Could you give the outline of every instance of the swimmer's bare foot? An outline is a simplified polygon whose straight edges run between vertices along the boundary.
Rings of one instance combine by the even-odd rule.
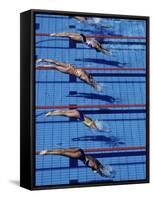
[[[44,115],[47,117],[53,114],[53,113],[54,112],[50,111]]]
[[[43,150],[39,152],[39,155],[45,155],[47,152],[47,150]]]
[[[50,34],[48,35],[50,36],[56,36],[56,33],[52,33]]]
[[[43,59],[41,57],[40,59],[36,59],[36,63],[43,62]]]

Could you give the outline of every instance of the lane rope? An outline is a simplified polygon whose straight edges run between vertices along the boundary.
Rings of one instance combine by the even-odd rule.
[[[113,35],[86,35],[87,38],[100,38],[115,39],[146,39],[146,37],[142,36],[127,36],[115,35],[111,36]],[[34,35],[37,36],[48,36],[53,37],[55,36],[50,36],[50,33],[38,33]],[[66,35],[65,37],[67,38]]]
[[[39,106],[35,106],[35,109],[62,109],[67,108],[71,109],[84,108],[120,108],[118,107],[123,108],[138,107],[144,107],[147,105],[145,104],[116,104],[106,105],[100,104],[102,105],[60,105],[54,106],[48,105],[50,106],[45,105]]]
[[[84,67],[86,68],[82,67],[78,67],[77,69],[86,70],[99,70],[106,71],[110,70],[117,71],[143,71],[147,70],[144,68],[138,67],[140,68],[129,68],[131,67],[125,68],[114,68],[110,67],[112,68],[108,67],[110,68],[105,67],[107,68],[101,67]],[[44,65],[40,65],[34,68],[37,70],[55,70],[56,68],[55,66],[51,65],[46,66]]]

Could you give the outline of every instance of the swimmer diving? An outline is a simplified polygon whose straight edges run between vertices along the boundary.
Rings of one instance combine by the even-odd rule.
[[[50,111],[45,114],[46,117],[53,116],[62,116],[71,118],[75,118],[80,121],[86,126],[89,128],[90,128],[99,132],[111,132],[111,130],[107,124],[102,121],[97,120],[93,120],[93,119],[87,116],[85,116],[81,110],[53,110],[55,111]]]
[[[107,49],[104,47],[103,46],[103,45],[94,38],[89,38],[83,34],[74,32],[63,32],[61,33],[53,33],[49,34],[49,36],[56,37],[67,37],[71,39],[72,40],[79,42],[81,42],[92,48],[93,48],[98,52],[100,52],[107,55],[111,55],[111,51]]]
[[[52,64],[53,64],[53,66],[49,65],[43,65],[43,67],[52,67],[59,71],[63,73],[70,74],[75,76],[89,85],[93,88],[98,92],[103,92],[104,89],[102,84],[100,84],[97,82],[96,81],[92,76],[92,75],[87,72],[86,71],[76,67],[76,66],[69,64],[68,64],[51,59],[41,59],[41,58],[36,60],[36,63],[45,62]],[[38,66],[36,68],[40,66],[38,64]]]
[[[111,166],[106,166],[101,163],[97,159],[90,155],[86,155],[82,148],[72,147],[70,148],[61,149],[45,150],[38,151],[37,150],[36,155],[42,155],[40,156],[49,155],[59,155],[82,161],[86,167],[90,168],[93,172],[99,174],[101,176],[107,177],[110,178],[114,178],[115,176],[115,172],[112,168]]]

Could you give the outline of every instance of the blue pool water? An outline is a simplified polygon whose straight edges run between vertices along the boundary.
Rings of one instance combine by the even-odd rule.
[[[112,130],[110,133],[94,133],[79,121],[60,116],[46,118],[45,115],[50,109],[36,109],[36,151],[47,149],[78,147],[85,149],[143,146],[146,146],[146,112],[145,107],[126,107],[124,108],[82,108],[83,113],[95,119],[102,120],[107,123]],[[92,105],[131,104],[146,104],[146,96],[145,92],[146,82],[146,75],[145,71],[133,71],[129,70],[125,71],[117,70],[97,71],[95,70],[89,71],[98,82],[104,85],[105,89],[103,93],[98,93],[88,85],[70,75],[64,74],[55,70],[36,70],[36,106],[77,105]],[[36,178],[35,182],[36,186],[70,184],[88,183],[118,181],[139,180],[146,179],[146,159],[145,150],[136,150],[99,152],[91,152],[90,154],[106,165],[111,165],[116,172],[115,178],[106,178],[94,173],[81,162],[61,156],[50,155],[44,156],[36,156]],[[145,39],[121,39],[107,38],[98,40],[104,44],[104,46],[112,51],[112,55],[108,56],[97,52],[81,43],[75,43],[66,38],[42,36],[36,36],[36,58],[51,58],[63,62],[72,64],[81,67],[125,68],[146,68],[146,43]],[[109,35],[142,36],[146,37],[145,29],[145,21],[141,20],[109,19],[103,18],[97,26],[78,22],[76,19],[66,16],[37,14],[35,20],[37,33],[80,32],[89,35]],[[111,26],[109,29],[102,26]]]

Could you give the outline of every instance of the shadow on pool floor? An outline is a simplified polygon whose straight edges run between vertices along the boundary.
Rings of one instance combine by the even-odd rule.
[[[97,99],[103,101],[110,102],[108,103],[113,103],[119,100],[118,98],[114,98],[114,97],[108,95],[104,95],[93,93],[79,93],[75,92],[77,93],[71,93],[71,91],[69,95],[66,96],[69,97],[76,97],[74,98],[78,97],[82,97],[88,99]]]
[[[103,141],[104,142],[107,144],[114,146],[112,147],[122,145],[126,143],[121,141],[120,140],[118,137],[112,136],[108,137],[108,136],[101,135],[99,136],[86,136],[74,138],[72,138],[72,141],[92,141],[97,142],[95,141],[99,142]]]
[[[95,58],[96,59],[92,58],[85,58],[83,59],[74,59],[77,61],[92,62],[96,63],[103,64],[111,66],[119,67],[123,67],[128,63],[122,63],[118,61],[115,61],[103,59]]]
[[[144,113],[147,111],[144,109],[129,109],[131,110],[127,109],[106,109],[90,110],[85,110],[81,109],[81,110],[84,114],[88,114],[92,115],[97,114],[121,114],[125,113],[123,114],[130,113]],[[106,121],[120,121],[135,120],[145,120],[145,118],[131,118],[127,119],[121,118],[119,119],[106,119]],[[38,122],[36,123],[62,123],[65,122],[63,123],[71,122],[69,121],[43,121],[45,120]],[[47,112],[43,112],[36,114],[36,117],[44,116],[46,113]],[[72,122],[74,122],[74,121],[70,121]],[[77,119],[76,121],[78,122]]]

